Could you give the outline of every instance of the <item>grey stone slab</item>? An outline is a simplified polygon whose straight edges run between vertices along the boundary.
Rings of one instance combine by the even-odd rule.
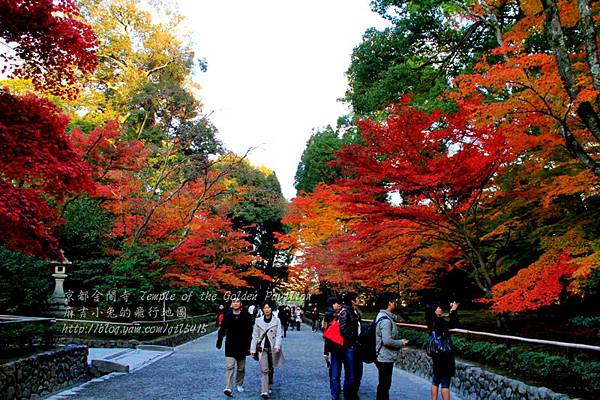
[[[136,348],[140,350],[160,351],[172,351],[175,349],[174,348],[169,346],[155,345],[138,345]]]
[[[120,363],[107,360],[92,360],[92,367],[101,373],[106,374],[114,372],[118,372],[129,373],[129,366]]]

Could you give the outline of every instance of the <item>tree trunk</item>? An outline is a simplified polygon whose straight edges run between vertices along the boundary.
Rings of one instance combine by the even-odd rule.
[[[498,313],[497,315],[496,313],[496,325],[498,329],[502,329],[503,330],[508,331],[509,327],[508,326],[508,318],[506,314],[502,313]]]
[[[555,57],[559,73],[564,87],[572,101],[576,100],[579,94],[579,90],[576,85],[576,79],[572,69],[566,45],[566,40],[562,28],[557,4],[555,0],[542,0],[546,21],[545,31]],[[600,140],[600,118],[589,102],[582,102],[577,110],[579,116],[596,139]]]
[[[590,4],[589,0],[578,0],[578,7],[580,18],[579,26],[583,34],[583,39],[586,49],[586,53],[594,87],[598,91],[600,91],[600,63],[598,59],[598,50],[596,38],[597,37],[593,20],[591,15]]]
[[[486,17],[488,21],[488,24],[494,31],[498,45],[504,50],[504,46],[502,34],[502,30],[499,22],[495,14],[491,10],[489,6],[485,0],[481,0],[478,2],[483,9],[485,13]],[[507,57],[505,52],[503,50],[503,58],[506,60]]]
[[[560,129],[568,151],[574,156],[578,158],[583,165],[589,169],[600,179],[600,165],[584,150],[582,146],[573,135],[570,131],[566,123],[563,123]]]

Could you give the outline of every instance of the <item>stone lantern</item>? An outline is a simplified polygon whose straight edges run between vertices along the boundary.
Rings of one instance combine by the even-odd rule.
[[[73,264],[63,256],[63,261],[61,262],[54,261],[50,263],[54,268],[54,272],[52,275],[55,280],[55,286],[54,291],[49,300],[50,310],[53,314],[55,314],[63,316],[68,304],[64,291],[64,281],[67,277],[66,270],[67,266]]]

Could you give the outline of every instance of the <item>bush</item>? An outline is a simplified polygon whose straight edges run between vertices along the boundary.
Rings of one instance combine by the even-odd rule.
[[[24,323],[0,324],[0,362],[4,362],[16,357],[21,357],[37,351],[52,347],[54,344],[54,338],[57,332],[56,326],[43,322],[22,322]]]
[[[577,327],[584,327],[588,328],[595,327],[600,327],[600,316],[591,317],[587,317],[579,316],[578,317],[570,318],[569,321],[569,325]]]
[[[0,247],[0,289],[0,314],[11,314],[31,316],[39,315],[40,310],[45,309],[53,288],[52,269],[47,260],[42,260]]]

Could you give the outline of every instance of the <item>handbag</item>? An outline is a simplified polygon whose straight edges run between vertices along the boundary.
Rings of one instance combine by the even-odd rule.
[[[259,360],[259,352],[262,352],[263,350],[261,344],[263,340],[266,337],[267,333],[274,327],[271,327],[266,330],[258,341],[256,347],[255,352],[252,358],[257,361]]]
[[[341,333],[340,325],[338,320],[334,319],[323,333],[324,338],[329,340],[338,345],[343,346],[344,344],[344,339]]]
[[[426,352],[428,356],[431,356],[443,354],[451,354],[454,350],[451,341],[445,334],[438,336],[433,329],[426,343]]]

